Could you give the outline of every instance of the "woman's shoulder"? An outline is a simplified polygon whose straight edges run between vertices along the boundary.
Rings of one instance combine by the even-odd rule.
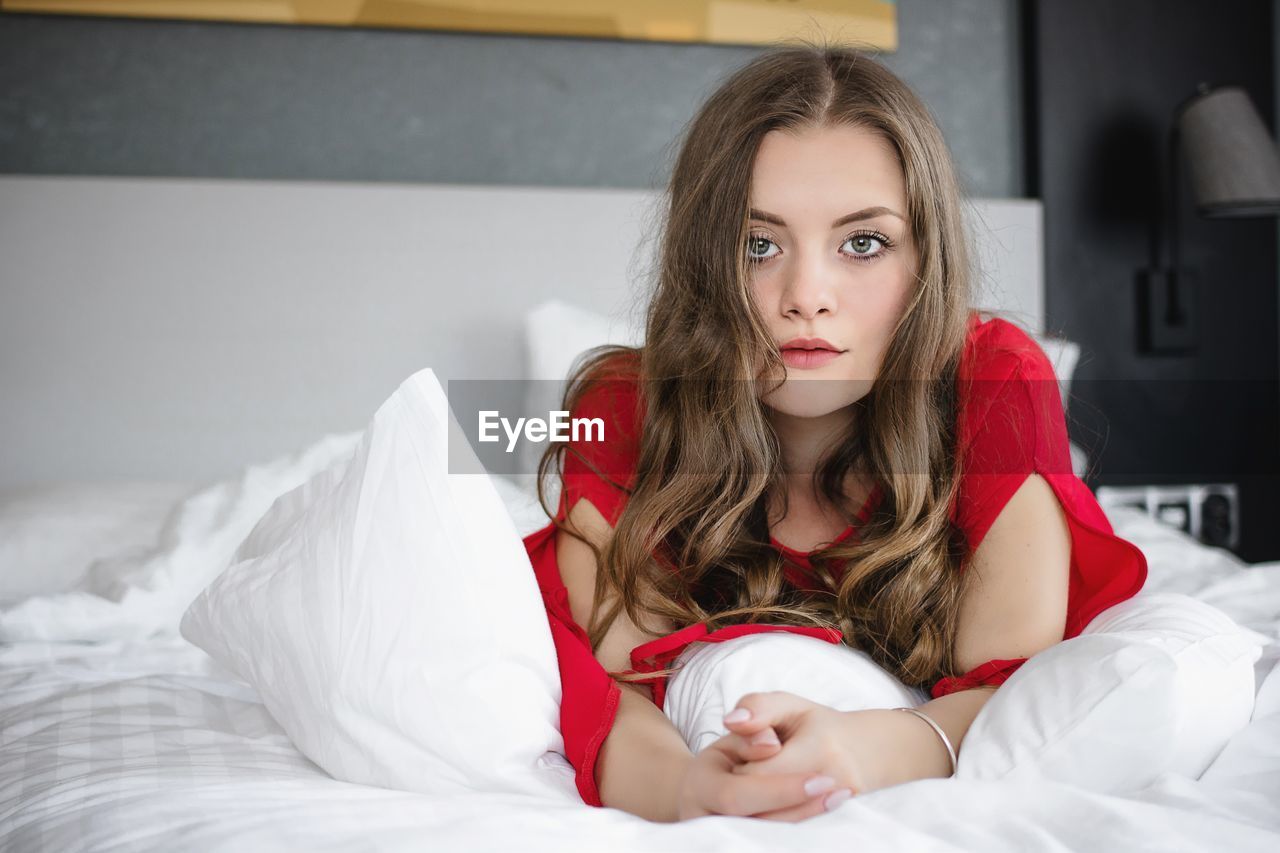
[[[582,373],[575,375],[568,402],[569,416],[576,426],[582,418],[588,421],[587,428],[572,430],[563,460],[562,480],[564,489],[557,517],[561,517],[582,498],[587,498],[611,525],[615,523],[632,490],[638,461],[644,409],[640,393],[639,352],[634,350],[614,349],[603,358],[593,357]]]
[[[569,415],[571,419],[599,420],[604,428],[598,432],[583,430],[579,441],[569,441],[572,451],[598,463],[609,460],[608,473],[625,476],[637,456],[645,409],[641,390],[639,349],[627,348],[612,350],[576,379],[576,388],[570,390]]]
[[[969,331],[958,375],[959,446],[975,457],[969,466],[975,470],[987,465],[1006,465],[1011,460],[1035,459],[1056,469],[1064,457],[1069,470],[1069,450],[1060,387],[1049,359],[1035,339],[1018,325],[1000,317],[981,318],[976,311],[970,318]]]
[[[960,379],[1002,384],[1013,379],[1032,381],[1056,381],[1052,365],[1044,351],[1031,335],[1018,325],[999,316],[983,316],[984,312],[974,311],[970,315],[966,340],[958,371]]]
[[[640,376],[640,351],[634,348],[618,348],[611,351],[576,379],[577,389],[571,389],[573,416],[592,417],[603,417],[629,434],[639,428],[639,420],[643,410]]]
[[[613,379],[633,383],[638,382],[640,371],[642,350],[638,347],[618,345],[606,345],[597,354],[598,360],[589,374],[591,379]],[[594,349],[587,352],[594,353]]]

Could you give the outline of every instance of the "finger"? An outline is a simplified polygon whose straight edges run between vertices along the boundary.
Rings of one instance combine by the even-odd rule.
[[[815,796],[809,801],[800,805],[752,815],[757,818],[788,822],[796,822],[820,815],[836,808],[853,794],[848,789],[839,789],[835,791]]]
[[[805,790],[805,783],[813,777],[813,773],[800,773],[744,776],[730,773],[720,775],[719,784],[712,806],[720,814],[746,816],[777,811],[804,805],[814,797]]]
[[[823,771],[827,762],[816,761],[812,755],[810,745],[802,742],[801,735],[795,734],[789,741],[767,750],[763,749],[754,753],[745,746],[742,755],[742,760],[731,767],[731,771],[737,774],[750,775],[781,774],[805,771],[812,773]],[[751,739],[732,733],[724,737],[738,738],[742,741],[730,741],[734,744],[739,742],[749,745]]]
[[[772,740],[758,741],[749,738],[744,745],[741,753],[744,763],[755,763],[773,758],[782,751],[782,746],[776,735],[772,735],[772,729],[768,729],[767,732],[772,736]]]
[[[745,735],[755,734],[767,728],[773,728],[768,719],[753,715],[750,709],[745,708],[740,705],[724,716],[723,721],[726,728],[730,731]]]
[[[763,775],[773,773],[783,773],[796,771],[801,768],[796,766],[800,761],[800,756],[784,751],[784,747],[778,747],[766,752],[757,753],[757,757],[748,759],[732,768],[733,772],[746,775]],[[812,770],[822,768],[808,768]]]
[[[813,708],[817,704],[795,694],[783,691],[745,693],[722,721],[729,731],[747,735],[755,734],[767,727],[773,727],[780,737],[785,738],[795,718]],[[744,711],[747,716],[743,718]]]
[[[753,762],[757,762],[774,757],[781,751],[782,747],[775,734],[772,742],[754,743],[751,738],[732,732],[723,736],[711,745],[718,748],[720,752],[729,758],[732,762],[725,769],[736,770],[738,766]]]
[[[769,747],[781,747],[781,741],[775,729],[771,726],[767,726],[754,733],[743,733],[748,744],[754,747],[762,746]]]

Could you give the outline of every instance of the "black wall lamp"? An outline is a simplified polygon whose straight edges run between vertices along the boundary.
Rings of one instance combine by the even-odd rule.
[[[1197,276],[1193,270],[1181,268],[1179,254],[1179,216],[1178,195],[1180,154],[1187,161],[1193,199],[1199,215],[1212,218],[1280,216],[1280,153],[1247,94],[1239,87],[1212,88],[1202,82],[1195,93],[1176,108],[1169,136],[1169,179],[1166,211],[1158,229],[1151,266],[1139,273],[1139,336],[1142,352],[1156,354],[1187,354],[1195,352],[1197,344],[1196,318]],[[1167,229],[1167,262],[1162,266],[1161,239]]]

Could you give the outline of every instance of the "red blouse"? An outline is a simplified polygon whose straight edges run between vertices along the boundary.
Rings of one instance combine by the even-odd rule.
[[[1089,488],[1072,472],[1066,424],[1058,385],[1051,366],[1040,347],[1015,325],[998,318],[983,322],[973,313],[959,369],[958,420],[961,479],[951,518],[966,537],[968,549],[963,568],[1004,506],[1031,473],[1038,473],[1049,483],[1065,512],[1071,537],[1070,573],[1065,638],[1075,637],[1101,610],[1135,595],[1144,585],[1148,566],[1141,550],[1117,536]],[[553,523],[523,539],[543,596],[558,657],[562,685],[561,728],[567,761],[576,769],[576,785],[585,803],[602,806],[595,778],[596,757],[615,719],[621,691],[592,654],[585,630],[574,621],[556,560]],[[571,416],[603,419],[605,440],[572,442],[564,458],[563,487],[556,519],[563,520],[580,498],[587,498],[611,524],[615,524],[633,487],[644,410],[633,371],[619,370],[593,385]],[[700,622],[636,647],[630,654],[634,671],[647,673],[665,667],[693,641],[719,642],[750,633],[783,630],[841,643],[841,631],[807,626],[738,623],[711,632]],[[934,698],[977,686],[1002,684],[1026,658],[991,660],[960,676],[940,679],[931,690]],[[793,550],[771,537],[772,544],[786,557],[786,577],[797,586],[810,589],[810,553]],[[878,483],[850,526],[833,541],[854,537],[884,496]],[[651,677],[654,703],[663,707],[665,678]]]

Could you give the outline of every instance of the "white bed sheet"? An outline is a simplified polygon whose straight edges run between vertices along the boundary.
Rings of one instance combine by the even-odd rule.
[[[1168,773],[1147,789],[1120,796],[1105,796],[1058,784],[925,780],[856,797],[833,813],[796,824],[718,816],[675,824],[650,823],[615,809],[592,809],[578,800],[567,761],[552,752],[543,767],[562,795],[548,800],[486,793],[430,797],[334,781],[299,753],[249,688],[179,636],[97,644],[24,642],[0,647],[0,851],[309,850],[641,850],[1012,850],[1280,850],[1280,575],[1280,562],[1247,567],[1226,551],[1205,547],[1128,509],[1111,514],[1116,531],[1144,549],[1151,567],[1149,587],[1192,594],[1273,639],[1256,666],[1258,694],[1254,717],[1198,781]]]

